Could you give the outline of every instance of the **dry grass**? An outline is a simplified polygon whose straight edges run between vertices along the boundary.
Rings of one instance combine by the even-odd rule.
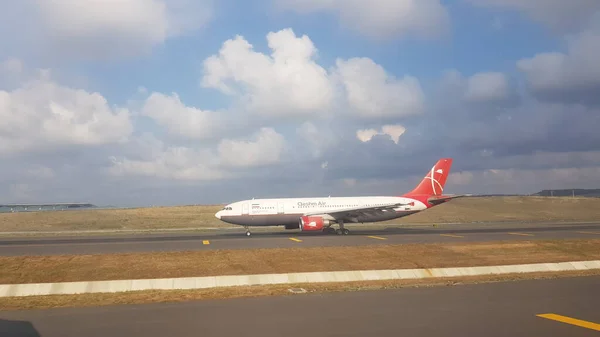
[[[494,197],[460,198],[438,206],[424,212],[400,219],[395,223],[453,223],[519,221],[600,221],[600,198],[542,197],[514,197]]]
[[[593,270],[589,271],[577,271],[497,275],[483,276],[406,280],[368,281],[339,283],[253,286],[218,288],[194,290],[158,291],[141,291],[111,294],[107,293],[91,294],[18,297],[0,298],[0,310],[16,310],[43,309],[65,307],[85,307],[111,305],[177,302],[196,300],[223,299],[266,296],[289,295],[288,289],[296,287],[302,287],[309,293],[391,289],[412,287],[450,286],[460,284],[468,284],[513,281],[532,279],[546,279],[600,275],[600,270]]]
[[[214,214],[223,207],[219,206],[180,206],[176,207],[162,207],[127,209],[109,209],[66,211],[26,212],[12,213],[0,213],[0,231],[57,231],[80,230],[129,229],[184,228],[227,227],[231,225],[222,222],[215,218]]]
[[[0,213],[0,232],[19,231],[46,231],[124,229],[130,230],[188,228],[225,227],[232,226],[216,219],[214,215],[222,206],[191,206],[126,209],[41,212]],[[446,223],[512,221],[592,221],[600,220],[600,198],[536,197],[482,197],[457,199],[426,211],[386,223]]]
[[[184,252],[163,252],[91,255],[0,257],[0,284],[27,283],[106,280],[184,277],[273,273],[354,270],[448,267],[553,262],[600,259],[600,239],[586,240],[561,240],[484,243],[452,243],[327,247],[233,250],[215,250]]]

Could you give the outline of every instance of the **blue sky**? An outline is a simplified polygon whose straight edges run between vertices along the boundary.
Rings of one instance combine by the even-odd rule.
[[[1,202],[87,201],[99,204],[137,205],[228,202],[248,197],[339,195],[396,195],[413,187],[440,156],[456,158],[447,193],[532,193],[540,189],[600,187],[600,94],[600,63],[594,60],[600,51],[600,3],[594,0],[445,0],[261,0],[255,1],[123,0],[116,2],[81,0],[86,6],[72,6],[66,2],[27,0],[19,2],[1,1],[0,71]]]

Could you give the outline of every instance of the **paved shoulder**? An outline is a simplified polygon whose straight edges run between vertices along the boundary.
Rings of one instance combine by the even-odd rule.
[[[0,312],[0,336],[37,336],[35,332],[44,337],[97,336],[142,336],[147,337],[170,336],[299,336],[467,336],[593,336],[598,334],[593,328],[600,320],[600,314],[594,297],[600,277],[583,277],[567,279],[543,280],[427,288],[408,288],[395,290],[302,295],[164,304],[136,305],[75,309],[61,309],[15,312]],[[538,316],[551,313],[556,316]]]

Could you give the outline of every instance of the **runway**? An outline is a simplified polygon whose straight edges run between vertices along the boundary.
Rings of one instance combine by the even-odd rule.
[[[290,336],[462,336],[572,336],[597,336],[600,328],[600,311],[593,295],[600,283],[600,276],[548,280],[540,280],[482,284],[354,292],[312,294],[174,303],[6,312],[0,312],[0,336],[26,336],[61,337],[80,336],[97,337],[140,336],[148,337],[177,336]],[[537,316],[551,313],[559,316]]]
[[[380,244],[434,243],[439,242],[476,242],[520,240],[590,238],[600,238],[600,222],[596,223],[503,223],[442,225],[438,227],[428,226],[409,226],[405,227],[391,226],[348,226],[351,230],[351,234],[342,236],[317,233],[300,232],[296,230],[286,231],[275,229],[254,230],[252,237],[246,237],[243,230],[237,231],[225,231],[183,234],[156,234],[132,235],[18,238],[0,238],[0,256],[119,253],[136,252],[154,252],[219,249],[287,248],[292,247],[343,246],[355,246]]]

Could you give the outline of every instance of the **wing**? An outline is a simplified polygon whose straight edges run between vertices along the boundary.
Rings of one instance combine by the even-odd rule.
[[[330,216],[337,220],[340,219],[344,219],[353,218],[361,216],[371,216],[384,214],[386,212],[395,212],[395,208],[410,205],[413,203],[393,203],[395,204],[381,205],[383,206],[361,207],[349,208],[343,209],[327,212],[319,211],[321,212],[311,212],[303,214],[307,216],[316,215],[323,215],[325,214]]]
[[[321,215],[328,215],[336,220],[343,219],[350,219],[362,216],[372,216],[381,215],[387,212],[395,212],[395,209],[403,206],[414,205],[412,201],[411,203],[397,203],[380,206],[347,208],[328,212],[324,211],[313,212],[305,213],[306,216]],[[445,195],[441,196],[433,196],[428,198],[426,201],[432,205],[437,205],[448,201],[457,198],[470,196],[472,195]]]

